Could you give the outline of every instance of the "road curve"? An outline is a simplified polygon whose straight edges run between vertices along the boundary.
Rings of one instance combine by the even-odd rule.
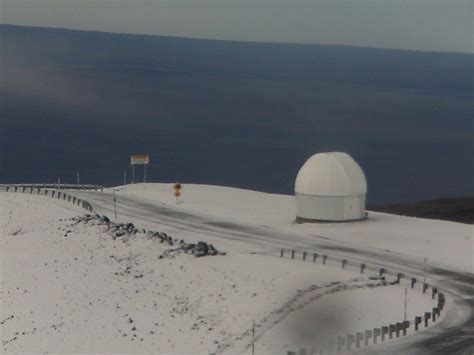
[[[383,354],[434,354],[438,355],[457,354],[474,354],[474,274],[437,266],[432,264],[428,266],[421,261],[410,256],[378,249],[371,249],[353,244],[344,243],[318,235],[306,235],[266,227],[243,225],[235,222],[189,212],[162,203],[146,201],[133,197],[120,195],[117,211],[119,215],[136,224],[156,225],[157,230],[164,225],[190,233],[197,232],[219,238],[247,243],[254,246],[256,250],[272,250],[276,252],[281,248],[288,248],[304,250],[325,250],[329,253],[336,254],[354,261],[368,263],[385,267],[389,270],[394,270],[416,276],[426,275],[428,283],[435,285],[453,300],[452,305],[448,308],[442,321],[415,336],[385,344]],[[69,193],[90,202],[97,213],[113,216],[114,210],[112,193],[107,190],[103,192],[81,191],[69,191]],[[362,351],[370,355],[381,351],[369,348]]]

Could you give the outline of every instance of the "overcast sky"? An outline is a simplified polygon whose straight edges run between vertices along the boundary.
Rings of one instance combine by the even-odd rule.
[[[137,33],[203,38],[257,41],[333,44],[423,50],[466,52],[473,52],[473,0],[0,0],[0,14],[2,23],[36,26],[57,27],[114,32]]]

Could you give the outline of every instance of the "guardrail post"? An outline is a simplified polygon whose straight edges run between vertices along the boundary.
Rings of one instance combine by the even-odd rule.
[[[411,280],[411,288],[413,289],[416,282],[416,278],[412,277]]]
[[[362,342],[364,338],[364,334],[361,332],[357,332],[356,335],[356,348],[360,348],[361,342]]]
[[[379,274],[380,278],[385,272],[385,269],[384,268],[380,268],[379,270]]]
[[[396,330],[396,325],[394,324],[390,324],[389,327],[389,339],[393,339],[393,334]]]
[[[338,354],[340,354],[342,351],[345,345],[346,339],[344,337],[338,336],[337,339],[337,349],[336,349]]]
[[[302,260],[305,261],[306,259],[306,253],[307,255],[306,251],[304,251],[302,256]]]
[[[347,263],[347,260],[345,259],[343,259],[341,263],[342,270],[343,269],[344,269]]]
[[[403,328],[403,324],[401,322],[397,322],[396,325],[396,337],[399,338],[400,336],[400,332]]]
[[[431,313],[429,312],[425,312],[424,320],[425,322],[425,328],[428,327],[428,322],[430,318],[431,320]]]
[[[429,288],[427,287],[429,287],[427,283],[423,283],[423,294],[425,294],[427,289]]]
[[[389,327],[387,326],[382,326],[381,329],[381,341],[384,342],[385,340],[385,335],[388,334],[389,330]]]
[[[367,346],[369,345],[369,339],[372,338],[372,330],[365,330],[364,335],[364,345]]]
[[[291,253],[291,258],[294,259],[295,254],[295,250],[292,250]]]
[[[445,297],[443,293],[439,293],[438,296],[438,307],[441,311],[444,307],[445,301]]]
[[[318,256],[318,253],[313,253],[313,264],[315,262]]]
[[[323,255],[323,257],[322,264],[326,264],[327,256],[328,255]]]
[[[420,316],[416,316],[415,319],[415,331],[418,331],[419,329],[419,323],[420,325],[422,321],[422,317]]]
[[[434,300],[436,295],[438,291],[437,288],[433,287],[432,290],[432,299]]]
[[[353,343],[354,343],[355,339],[355,336],[353,334],[349,334],[348,336],[347,334],[346,349],[348,351],[350,351]]]
[[[9,190],[9,186],[6,187],[6,192],[10,191]]]
[[[410,325],[410,321],[406,320],[402,322],[403,326],[403,336],[406,336],[407,334],[407,329],[408,329]]]
[[[362,263],[360,266],[360,274],[364,274],[363,273],[366,267],[365,263]]]
[[[373,331],[373,343],[376,344],[377,344],[377,337],[381,335],[381,328],[374,328]]]

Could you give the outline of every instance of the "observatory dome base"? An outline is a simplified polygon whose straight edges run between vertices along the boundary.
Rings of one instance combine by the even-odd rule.
[[[361,220],[366,218],[365,207],[365,194],[354,196],[319,196],[296,193],[295,195],[297,208],[297,213],[296,220],[301,222],[308,221],[324,221],[328,222],[347,221]]]

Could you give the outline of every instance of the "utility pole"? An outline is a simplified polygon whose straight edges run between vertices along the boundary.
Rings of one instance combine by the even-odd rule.
[[[114,188],[113,192],[113,196],[114,208],[115,220],[117,220],[117,216],[116,201],[117,201],[116,196],[116,192]]]
[[[406,322],[407,318],[407,288],[405,288],[405,295],[404,310],[404,319]]]
[[[125,187],[127,180],[127,173],[126,169],[124,169],[123,174],[123,184]]]

